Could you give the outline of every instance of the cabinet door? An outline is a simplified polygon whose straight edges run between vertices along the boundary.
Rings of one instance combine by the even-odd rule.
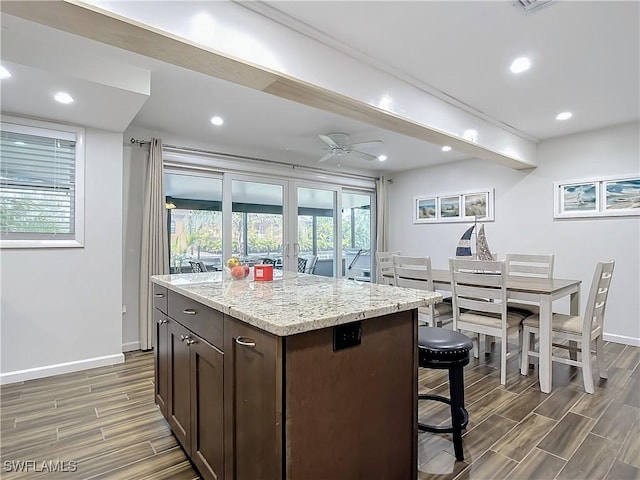
[[[225,425],[227,433],[225,447],[227,454],[225,477],[229,479],[242,480],[269,480],[282,478],[282,373],[281,342],[280,338],[258,330],[225,316],[225,364]]]
[[[168,324],[167,316],[155,307],[153,312],[155,329],[154,357],[155,367],[155,401],[164,417],[168,417],[167,409],[169,380],[169,363]]]
[[[189,347],[186,341],[190,336],[190,332],[175,321],[169,321],[168,326],[168,336],[169,354],[168,363],[169,367],[168,410],[168,420],[174,434],[183,447],[187,454],[191,455],[191,434],[190,430],[191,416],[190,360]]]
[[[223,353],[199,337],[192,334],[192,338],[188,339],[191,361],[191,459],[205,480],[224,478],[224,448],[223,399]]]

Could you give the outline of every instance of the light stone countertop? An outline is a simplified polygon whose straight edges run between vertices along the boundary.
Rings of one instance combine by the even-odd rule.
[[[151,276],[153,282],[265,331],[281,337],[421,307],[440,302],[443,296],[439,293],[314,275],[275,271],[273,282],[255,282],[249,279],[235,280],[223,272],[214,272]]]

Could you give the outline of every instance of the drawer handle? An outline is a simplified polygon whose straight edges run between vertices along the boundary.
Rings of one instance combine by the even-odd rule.
[[[196,315],[196,311],[192,309],[184,309],[183,312],[183,314],[190,315]]]
[[[161,325],[168,323],[167,322],[167,320],[165,319],[161,319],[156,322]]]
[[[248,337],[244,337],[240,336],[235,339],[236,343],[242,346],[246,346],[251,348],[255,348],[256,344],[255,341]]]
[[[165,295],[162,293],[154,293],[154,297],[159,298],[164,298]]]
[[[181,336],[180,334],[181,341],[184,342],[188,342],[189,338],[190,338],[189,335],[186,335],[182,334]]]
[[[186,344],[189,346],[195,343],[196,343],[196,341],[192,339],[189,338],[186,340]]]

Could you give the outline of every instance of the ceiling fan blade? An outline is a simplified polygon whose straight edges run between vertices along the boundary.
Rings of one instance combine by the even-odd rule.
[[[366,160],[371,161],[377,159],[377,156],[367,153],[355,150],[352,150],[348,153],[350,154]]]
[[[324,162],[328,160],[329,159],[334,156],[333,152],[329,152],[321,158],[318,162]]]
[[[337,148],[338,146],[334,141],[333,139],[325,135],[319,134],[318,133],[318,137],[324,142],[332,148]]]
[[[355,143],[350,144],[351,147],[355,147],[370,146],[382,144],[385,143],[381,140],[370,140],[372,141],[368,141]]]

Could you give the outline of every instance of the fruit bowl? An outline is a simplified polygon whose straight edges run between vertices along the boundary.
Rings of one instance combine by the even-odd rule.
[[[251,270],[249,266],[241,264],[234,266],[230,268],[225,266],[225,271],[230,275],[232,279],[237,280],[243,280],[249,276]]]

